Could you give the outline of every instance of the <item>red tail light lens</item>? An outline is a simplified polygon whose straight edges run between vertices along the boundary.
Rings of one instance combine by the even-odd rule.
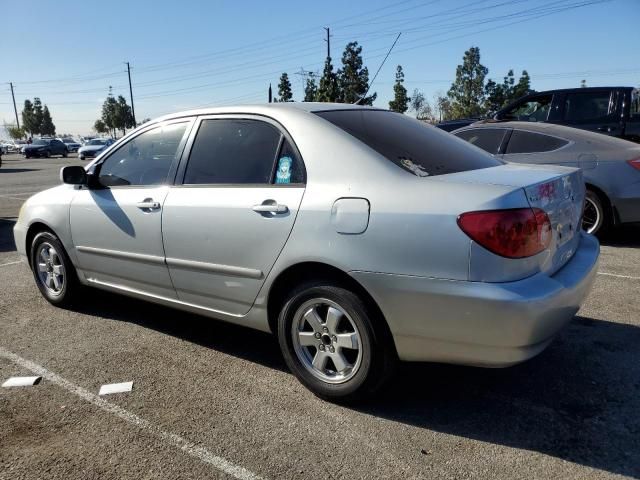
[[[638,170],[640,170],[640,158],[636,158],[638,159],[629,160],[627,163],[633,167]]]
[[[507,258],[521,258],[533,256],[548,248],[551,238],[551,224],[547,215],[543,210],[536,208],[516,209],[468,212],[461,214],[458,218],[458,225],[469,237],[485,248],[494,253]]]

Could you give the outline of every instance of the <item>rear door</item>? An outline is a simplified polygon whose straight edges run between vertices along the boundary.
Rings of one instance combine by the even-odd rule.
[[[622,134],[621,114],[620,107],[621,102],[619,96],[623,93],[612,89],[595,90],[589,89],[583,92],[568,92],[565,96],[562,115],[562,124],[576,128],[594,131],[610,135],[617,136]]]
[[[193,129],[190,154],[178,172],[178,183],[169,193],[164,205],[162,227],[166,260],[179,300],[228,314],[241,316],[249,311],[265,279],[285,244],[293,226],[305,188],[305,173],[301,158],[291,139],[278,124],[262,117],[236,116],[204,116]]]

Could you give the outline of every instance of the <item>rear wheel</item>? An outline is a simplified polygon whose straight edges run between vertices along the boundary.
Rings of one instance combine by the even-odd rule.
[[[36,235],[31,245],[31,266],[37,286],[44,297],[51,303],[58,306],[66,306],[71,303],[80,288],[74,268],[57,236],[50,232],[45,231]]]
[[[595,234],[604,232],[609,225],[610,221],[604,207],[605,203],[601,197],[598,194],[591,190],[587,190],[583,215],[582,228],[588,233]]]
[[[394,354],[375,327],[374,313],[353,291],[326,282],[313,282],[301,286],[292,292],[282,308],[278,321],[278,335],[280,346],[287,364],[298,380],[319,397],[329,400],[345,402],[358,400],[375,392],[389,376],[394,364]]]

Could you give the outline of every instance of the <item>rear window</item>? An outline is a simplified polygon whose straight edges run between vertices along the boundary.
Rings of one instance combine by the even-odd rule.
[[[339,110],[316,112],[314,113],[350,134],[398,166],[415,175],[422,177],[440,175],[497,166],[503,164],[490,155],[457,139],[452,135],[439,129],[427,125],[406,115],[382,110]]]

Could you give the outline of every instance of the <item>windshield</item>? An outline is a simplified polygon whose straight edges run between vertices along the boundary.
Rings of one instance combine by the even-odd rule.
[[[65,143],[75,143],[74,139],[66,138],[62,140]]]
[[[88,145],[106,145],[107,141],[106,139],[94,139],[90,141],[89,140]]]
[[[49,143],[49,141],[48,140],[36,139],[38,140],[34,140],[33,143],[35,145],[48,145]]]
[[[502,163],[485,152],[471,146],[448,133],[405,115],[383,110],[363,110],[342,110],[314,112],[319,116],[330,122],[353,136],[398,166],[419,177],[425,177],[498,166]]]

